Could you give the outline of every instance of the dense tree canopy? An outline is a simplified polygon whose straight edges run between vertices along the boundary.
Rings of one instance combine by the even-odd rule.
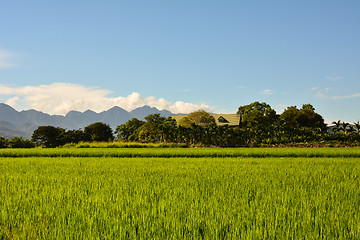
[[[0,137],[0,148],[34,148],[35,146],[35,145],[31,140],[27,139],[22,139],[22,137],[16,137],[16,136],[10,139],[5,139],[4,137]]]
[[[140,127],[146,122],[136,119],[137,118],[132,118],[132,119],[128,121],[124,124],[117,126],[115,133],[117,134],[117,138],[125,141],[134,141],[138,140],[138,136],[140,129]]]
[[[107,124],[100,122],[95,123],[91,124],[84,128],[84,132],[86,136],[89,141],[103,141],[105,142],[112,141],[114,138],[111,127]]]
[[[190,128],[192,124],[203,127],[215,126],[216,124],[215,118],[212,116],[207,112],[203,110],[199,110],[189,114],[189,115],[185,117],[180,120],[179,125]]]
[[[161,114],[151,114],[146,117],[145,118],[146,122],[141,126],[138,137],[140,141],[147,142],[160,142],[163,140],[162,137],[161,125],[162,125],[166,118],[161,116],[159,115]]]
[[[45,147],[49,147],[51,148],[60,146],[64,144],[65,129],[59,128],[60,127],[46,126],[39,126],[34,132],[32,136],[32,140],[36,145]]]
[[[326,125],[322,116],[315,112],[315,108],[310,104],[304,104],[301,109],[299,109],[295,106],[288,107],[280,116],[280,118],[284,123],[286,127],[294,129],[304,127],[316,129],[315,128],[321,129],[321,131],[325,131],[326,129]]]
[[[254,129],[264,129],[276,122],[278,117],[275,110],[271,108],[272,107],[264,102],[261,103],[256,101],[256,102],[244,106],[240,106],[237,113],[240,114],[241,122],[241,126],[244,127],[250,127]]]

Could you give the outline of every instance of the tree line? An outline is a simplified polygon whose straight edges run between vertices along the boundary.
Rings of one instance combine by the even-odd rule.
[[[91,142],[95,141],[102,142],[108,142],[116,140],[127,142],[158,143],[179,143],[191,146],[245,147],[254,146],[288,145],[295,144],[335,144],[360,145],[360,126],[359,122],[352,124],[339,121],[334,122],[333,131],[329,132],[322,116],[315,112],[315,108],[310,104],[304,104],[301,109],[291,105],[280,115],[266,103],[254,102],[248,105],[240,106],[237,113],[240,117],[239,126],[217,125],[213,116],[205,111],[201,110],[192,113],[184,117],[178,122],[170,117],[163,117],[158,114],[152,114],[146,117],[144,121],[134,118],[116,127],[114,133],[108,124],[98,122],[78,130],[67,130],[59,127],[47,126],[40,126],[33,133],[31,140],[16,139],[18,142],[27,141],[27,146],[58,147],[68,143]]]

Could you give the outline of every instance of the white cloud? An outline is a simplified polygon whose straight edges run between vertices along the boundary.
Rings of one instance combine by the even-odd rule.
[[[271,95],[275,93],[271,90],[269,89],[265,89],[267,90],[263,90],[262,93],[263,94],[267,95]]]
[[[327,88],[323,91],[317,91],[317,93],[315,95],[316,98],[327,99],[334,100],[338,100],[347,99],[356,98],[360,97],[360,93],[356,93],[348,95],[338,96],[334,96],[326,95],[325,92],[326,94],[329,90],[329,88]]]
[[[331,74],[325,77],[327,79],[325,80],[332,81],[338,81],[344,79],[344,76],[340,76],[334,73],[332,74]]]
[[[7,51],[3,50],[0,49],[0,69],[3,68],[9,68],[14,66],[14,64],[9,63],[9,59],[11,58],[13,54]]]
[[[205,104],[196,104],[179,101],[172,103],[162,98],[158,99],[152,96],[144,97],[138,92],[134,92],[125,97],[118,97],[112,98],[107,96],[111,93],[111,91],[94,87],[86,87],[78,84],[64,83],[54,83],[49,85],[31,86],[18,87],[18,88],[0,85],[0,95],[10,95],[13,96],[6,101],[13,107],[20,101],[21,105],[26,105],[30,108],[45,112],[51,114],[57,114],[64,115],[72,110],[83,111],[90,109],[96,112],[106,111],[114,106],[118,106],[128,111],[146,105],[157,108],[160,110],[166,109],[174,113],[189,113],[201,109],[208,111],[213,111],[213,108]]]
[[[360,97],[360,93],[356,93],[354,94],[342,96],[331,96],[330,98],[334,100],[339,100],[343,99],[356,98]]]
[[[182,92],[191,92],[193,90],[186,88],[184,89],[179,90]]]
[[[20,98],[16,96],[17,97],[13,97],[9,99],[5,102],[6,104],[12,107],[15,107],[16,103]]]

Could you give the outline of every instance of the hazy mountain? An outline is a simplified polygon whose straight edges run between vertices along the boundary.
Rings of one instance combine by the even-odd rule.
[[[162,116],[163,116],[167,117],[173,114],[169,111],[165,110],[159,110],[156,108],[154,107],[144,106],[135,109],[130,112],[133,118],[138,118],[136,119],[142,120],[147,116],[151,114],[161,113],[159,114]]]
[[[36,125],[28,124],[15,124],[4,121],[0,121],[0,136],[10,139],[16,136],[21,137],[22,137],[25,139],[30,138],[33,132],[37,127]]]
[[[117,128],[115,127],[126,122],[132,118],[133,116],[127,111],[121,108],[116,106],[108,110],[98,114],[98,115],[100,118],[100,122],[103,122],[108,124],[113,128]]]
[[[56,115],[51,115],[35,110],[27,110],[19,112],[4,103],[0,103],[0,136],[9,138],[16,136],[26,138],[30,138],[34,130],[39,126],[45,126],[47,125],[69,129],[78,129],[83,128],[95,122],[102,122],[110,125],[114,129],[119,125],[124,123],[133,118],[136,118],[143,121],[147,115],[158,113],[162,116],[167,117],[173,114],[166,110],[160,110],[148,106],[144,106],[133,110],[134,111],[129,112],[121,108],[116,106],[106,111],[99,113],[89,110],[83,112],[75,111],[71,111],[64,116]]]
[[[0,121],[4,121],[9,122],[15,124],[21,123],[23,120],[22,116],[16,110],[9,106],[5,104],[1,103],[0,104]]]

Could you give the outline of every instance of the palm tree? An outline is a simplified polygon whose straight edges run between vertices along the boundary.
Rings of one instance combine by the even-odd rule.
[[[340,120],[336,121],[334,121],[331,123],[335,125],[333,128],[333,132],[340,132],[342,129],[342,124]]]
[[[342,129],[344,132],[345,133],[349,132],[350,124],[345,122],[342,122],[341,125]]]
[[[354,122],[354,127],[357,132],[360,132],[360,124],[359,120],[356,122]]]

